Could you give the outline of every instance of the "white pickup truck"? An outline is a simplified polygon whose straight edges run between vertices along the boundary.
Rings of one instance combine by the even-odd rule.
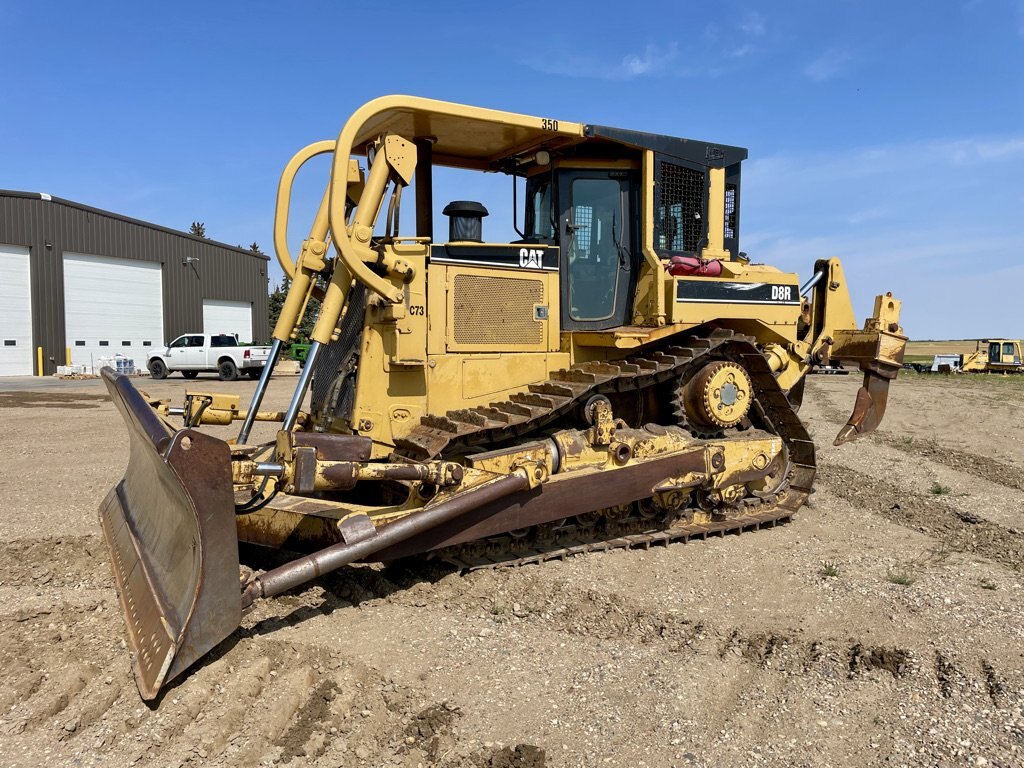
[[[185,334],[175,339],[166,347],[153,353],[147,360],[147,367],[153,379],[165,379],[170,372],[179,371],[189,380],[204,371],[216,371],[221,380],[234,381],[243,372],[251,378],[258,378],[267,361],[270,347],[264,346],[240,346],[236,336],[228,334]]]

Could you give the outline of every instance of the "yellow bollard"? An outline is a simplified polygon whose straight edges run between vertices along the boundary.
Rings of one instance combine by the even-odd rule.
[[[37,362],[38,376],[44,376],[43,363],[43,349],[40,345],[37,349]]]
[[[66,359],[65,366],[72,366],[71,350],[70,346],[66,346]]]

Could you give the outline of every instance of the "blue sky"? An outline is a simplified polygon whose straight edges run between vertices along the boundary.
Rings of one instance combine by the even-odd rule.
[[[214,240],[271,247],[271,224],[278,173],[295,150],[312,141],[336,136],[347,116],[365,100],[388,93],[408,93],[522,112],[748,146],[740,245],[754,259],[807,275],[815,257],[843,257],[859,316],[867,315],[873,294],[889,289],[905,300],[904,325],[915,338],[1024,334],[1024,0],[972,0],[967,2],[627,3],[548,4],[295,2],[153,3],[0,2],[0,187],[45,192],[177,228],[202,219]],[[484,232],[496,239],[511,233],[510,181],[503,177],[444,174],[437,180],[436,200],[479,198],[492,210]],[[300,241],[327,177],[323,163],[300,180],[291,237]]]

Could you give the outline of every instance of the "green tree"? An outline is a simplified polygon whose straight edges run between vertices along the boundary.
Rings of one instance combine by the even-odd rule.
[[[284,276],[279,284],[275,285],[269,294],[268,306],[269,312],[269,326],[272,333],[280,316],[291,282],[288,277]],[[320,302],[315,298],[311,297],[309,301],[303,318],[297,330],[297,337],[295,341],[299,343],[308,343],[320,308]]]
[[[193,221],[190,228],[190,233],[193,235],[204,238],[207,238],[204,222]]]

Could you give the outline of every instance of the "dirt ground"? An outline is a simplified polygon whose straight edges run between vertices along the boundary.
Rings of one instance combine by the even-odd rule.
[[[0,480],[4,501],[0,533],[0,762],[12,766],[425,766],[503,768],[514,766],[1021,766],[1024,762],[1024,592],[1020,568],[1024,545],[1024,385],[1012,380],[910,376],[893,385],[886,423],[871,439],[836,448],[830,442],[852,406],[858,376],[812,376],[802,414],[819,444],[819,491],[791,524],[759,532],[641,551],[617,551],[538,566],[461,575],[431,564],[350,568],[302,590],[259,605],[235,634],[150,708],[139,699],[132,678],[116,599],[95,508],[126,463],[126,431],[97,381],[17,391],[0,383]],[[140,382],[153,395],[181,398],[185,381]],[[253,383],[200,380],[189,386],[249,393]],[[274,380],[269,406],[283,407],[294,378]]]

